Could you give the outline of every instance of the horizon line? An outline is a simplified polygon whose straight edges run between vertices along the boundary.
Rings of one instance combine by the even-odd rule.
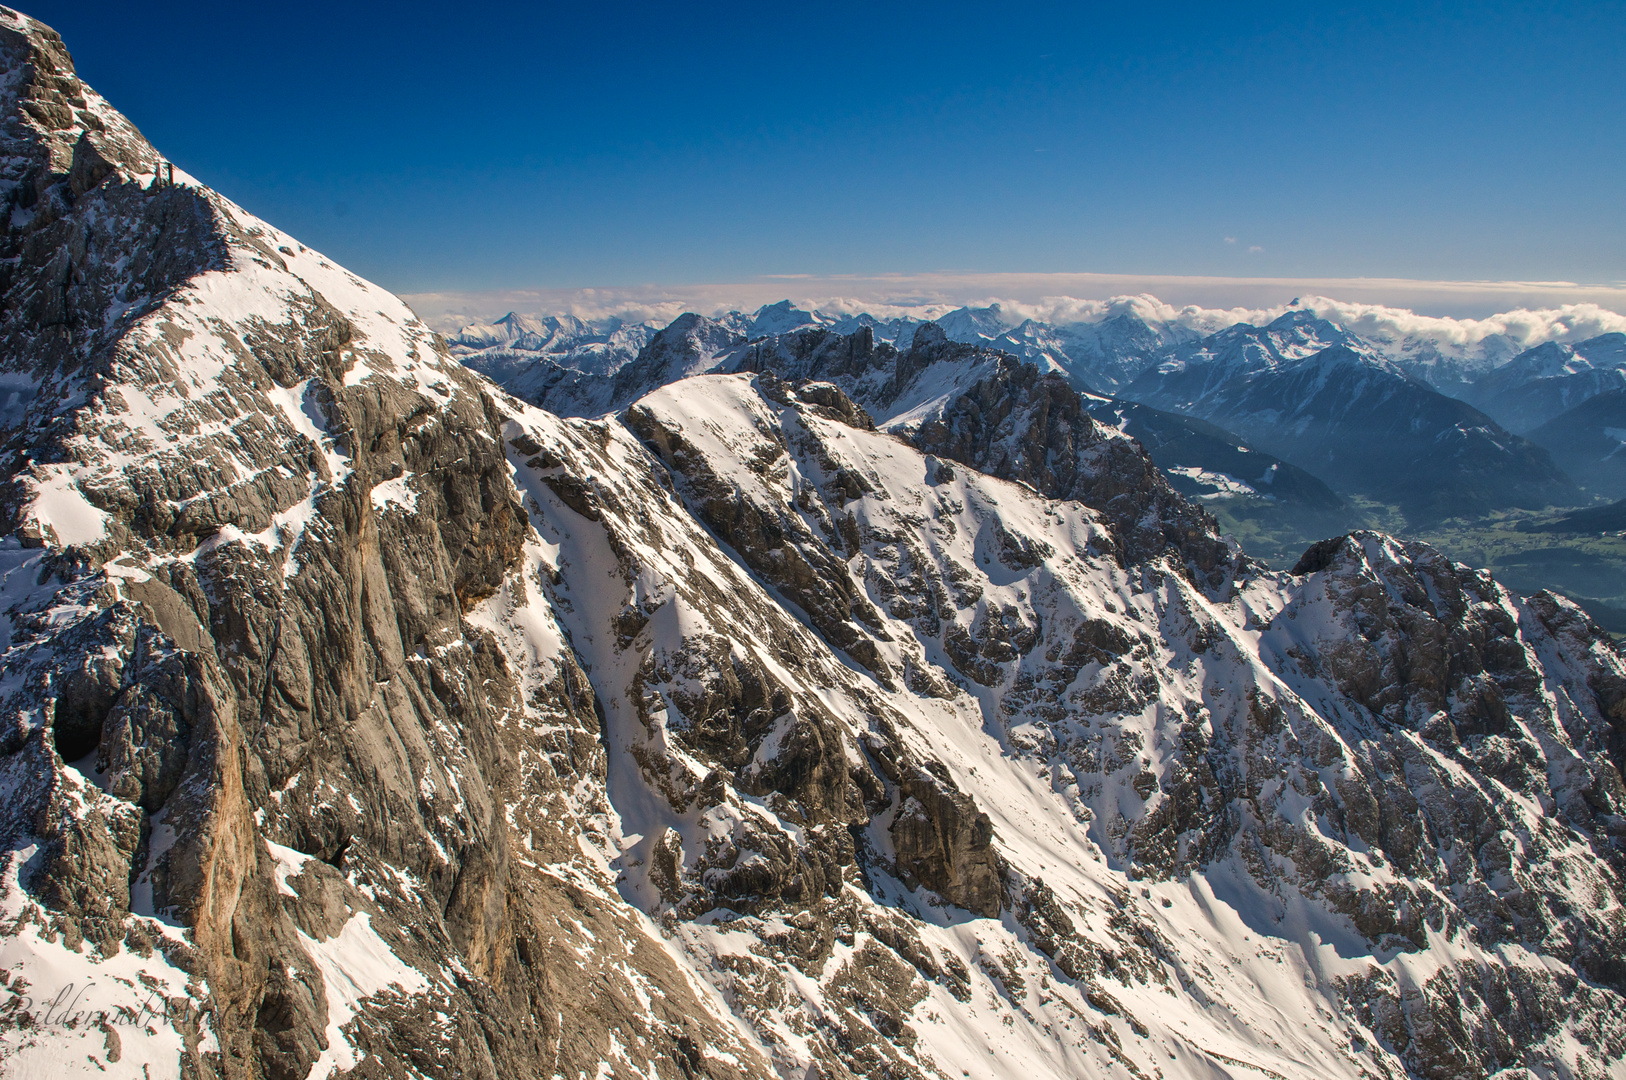
[[[1589,304],[1626,317],[1626,283],[1580,283],[1563,281],[1469,280],[1386,277],[1231,277],[1212,275],[1113,274],[1096,272],[1007,272],[935,271],[922,273],[760,275],[731,282],[669,283],[422,290],[400,294],[429,325],[441,330],[492,321],[509,312],[546,315],[648,311],[653,316],[690,308],[702,313],[752,309],[785,299],[810,308],[833,304],[845,310],[869,304],[882,308],[986,306],[991,303],[1041,304],[1063,300],[1094,302],[1148,294],[1170,306],[1225,310],[1279,308],[1299,296],[1310,295],[1352,304],[1382,306],[1445,319],[1481,319],[1515,310],[1549,310]]]

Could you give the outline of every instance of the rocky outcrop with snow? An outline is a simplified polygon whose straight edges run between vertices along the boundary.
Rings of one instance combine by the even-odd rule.
[[[1127,438],[1092,419],[1064,378],[924,328],[900,352],[867,329],[808,328],[753,343],[741,328],[694,319],[605,382],[620,411],[573,420],[519,401],[462,365],[405,305],[183,175],[159,183],[157,152],[82,83],[50,30],[4,11],[4,298],[0,367],[6,393],[0,534],[0,1063],[9,1075],[260,1076],[1065,1077],[1609,1075],[1623,1060],[1626,666],[1579,609],[1553,596],[1521,598],[1424,548],[1365,533],[1315,546],[1292,575],[1266,573],[1239,556]]]

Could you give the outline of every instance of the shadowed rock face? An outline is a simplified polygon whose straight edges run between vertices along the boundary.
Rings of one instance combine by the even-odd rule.
[[[1626,666],[1579,609],[1550,594],[1522,599],[1424,547],[1363,533],[1318,544],[1289,576],[1238,559],[1204,515],[1166,487],[1138,445],[1091,421],[1064,383],[922,328],[907,352],[819,329],[742,345],[729,327],[692,321],[667,351],[680,369],[729,356],[745,373],[668,380],[615,417],[572,421],[522,404],[458,365],[403,305],[201,186],[153,184],[158,154],[76,77],[54,34],[0,10],[6,81],[0,386],[5,387],[0,623],[0,1066],[32,1075],[83,1060],[130,1076],[595,1076],[725,1077],[1202,1076],[1230,1066],[1282,1076],[1479,1076],[1564,1058],[1574,1075],[1608,1075],[1623,1059]],[[162,998],[150,1024],[66,1027],[38,1022],[62,980],[98,987],[86,1007],[115,1010]]]
[[[1626,463],[1620,455],[1621,439],[1616,436],[1626,428],[1626,367],[1612,370],[1622,385],[1587,398],[1583,403],[1560,414],[1529,433],[1530,440],[1550,451],[1556,464],[1585,488],[1588,494],[1618,500],[1626,497]]]

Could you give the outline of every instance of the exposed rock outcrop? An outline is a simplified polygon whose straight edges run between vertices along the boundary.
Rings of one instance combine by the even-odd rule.
[[[1551,594],[1522,599],[1424,547],[1363,533],[1317,545],[1289,576],[1248,565],[1128,440],[1092,422],[1066,386],[1006,357],[917,331],[908,352],[821,329],[749,342],[735,326],[691,320],[658,350],[671,362],[598,377],[639,398],[620,414],[573,421],[523,404],[459,365],[403,304],[189,179],[157,181],[158,153],[76,77],[54,33],[0,8],[4,106],[0,475],[0,1067],[34,1075],[76,1064],[135,1077],[645,1076],[676,1077],[1206,1076],[1230,1068],[1284,1077],[1609,1075],[1626,1057],[1623,1005],[1626,665],[1581,611]]]

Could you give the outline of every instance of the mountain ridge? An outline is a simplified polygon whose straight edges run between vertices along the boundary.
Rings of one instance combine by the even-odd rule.
[[[1471,401],[1514,431],[1525,435],[1599,394],[1626,387],[1626,334],[1612,333],[1572,344],[1549,342],[1523,352],[1475,383],[1470,392]]]
[[[1318,320],[1298,319],[1284,327],[1233,328],[1141,375],[1125,394],[1148,405],[1199,416],[1237,433],[1252,444],[1328,478],[1342,489],[1400,506],[1409,517],[1428,519],[1473,515],[1504,506],[1541,507],[1579,503],[1580,494],[1541,447],[1508,432],[1473,407],[1430,389],[1337,328]]]
[[[1296,299],[1275,313],[1173,308],[1148,295],[1094,303],[1069,301],[1040,316],[1022,314],[1028,305],[947,308],[943,304],[916,308],[880,317],[866,313],[856,301],[838,301],[832,311],[784,300],[747,312],[712,313],[712,317],[737,325],[752,338],[827,327],[848,334],[867,324],[880,339],[905,349],[915,326],[942,319],[948,336],[963,343],[990,345],[1035,363],[1043,370],[1064,370],[1084,388],[1115,393],[1175,349],[1235,325],[1263,325],[1297,311],[1338,325],[1413,377],[1452,397],[1471,398],[1474,384],[1541,343],[1579,343],[1589,326],[1596,331],[1621,321],[1606,311],[1510,312],[1485,320],[1429,320],[1410,313],[1315,298]],[[474,352],[485,343],[507,338],[501,325],[470,325],[449,337],[455,352]],[[646,335],[659,330],[662,323],[637,323]],[[1501,324],[1500,332],[1488,332],[1486,323]]]
[[[1318,543],[1290,575],[1253,566],[1121,433],[1092,418],[1067,377],[920,327],[901,351],[864,327],[764,337],[697,317],[651,352],[650,371],[593,378],[639,396],[618,411],[567,419],[516,399],[469,369],[403,303],[183,175],[157,183],[158,154],[79,82],[54,32],[0,8],[7,142],[0,374],[6,381],[0,569],[5,658],[0,700],[0,1059],[9,1073],[322,1079],[332,1076],[996,1077],[1458,1077],[1519,1068],[1605,1074],[1626,1058],[1622,728],[1626,666],[1581,611],[1557,596],[1520,597],[1425,547],[1363,532]],[[87,1022],[52,1023],[69,982]]]

